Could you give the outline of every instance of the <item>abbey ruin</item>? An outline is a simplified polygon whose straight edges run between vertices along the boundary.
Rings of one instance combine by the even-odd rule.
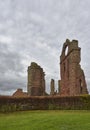
[[[65,43],[63,45],[62,52],[60,58],[60,74],[61,80],[58,81],[58,92],[55,92],[55,86],[54,79],[51,79],[50,88],[51,90],[50,95],[54,95],[69,96],[73,96],[85,94],[88,94],[87,87],[83,70],[82,70],[80,65],[81,55],[81,49],[78,45],[78,41],[77,40],[73,40],[70,42],[71,41],[67,39]],[[32,65],[28,67],[28,83],[27,88],[29,97],[30,96],[41,96],[45,95],[45,75],[42,68],[36,63],[32,62],[31,64]]]
[[[51,76],[50,86],[49,86],[51,90],[50,93],[51,94],[47,94],[45,90],[46,87],[45,82],[45,74],[43,68],[38,65],[37,63],[33,62],[28,66],[27,73],[27,92],[23,92],[23,91],[21,88],[17,89],[15,93],[14,92],[12,96],[0,96],[0,112],[3,112],[4,110],[3,108],[5,108],[5,111],[11,111],[34,110],[90,110],[90,96],[88,93],[87,87],[85,79],[84,71],[82,69],[80,65],[81,57],[81,49],[78,45],[78,41],[77,40],[73,40],[71,41],[67,39],[63,45],[62,50],[60,57],[60,78],[58,81],[58,91],[55,91],[55,81]]]

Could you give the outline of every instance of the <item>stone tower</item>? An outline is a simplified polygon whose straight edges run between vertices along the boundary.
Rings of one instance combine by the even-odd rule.
[[[60,58],[60,65],[61,79],[61,83],[60,94],[63,95],[72,96],[84,94],[88,94],[87,87],[84,74],[83,70],[81,68],[80,63],[79,65],[81,58],[81,49],[82,48],[78,47],[78,41],[76,40],[71,41],[71,42],[67,39],[63,46],[62,51]]]
[[[50,95],[54,95],[55,91],[55,84],[54,79],[51,79],[50,88],[51,90]]]
[[[45,81],[44,77],[45,75],[42,68],[36,63],[34,62],[32,62],[30,66],[28,68],[28,83],[27,87],[28,91],[28,95],[35,96],[41,96],[45,94]]]

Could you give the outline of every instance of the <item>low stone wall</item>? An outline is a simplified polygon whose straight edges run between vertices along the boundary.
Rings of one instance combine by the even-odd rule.
[[[79,96],[69,97],[53,96],[49,96],[43,97],[45,96],[29,97],[18,98],[7,96],[8,97],[4,96],[0,96],[0,112],[10,112],[14,111],[29,110],[54,110],[52,109],[57,110],[90,110],[90,95],[85,95],[87,96]]]

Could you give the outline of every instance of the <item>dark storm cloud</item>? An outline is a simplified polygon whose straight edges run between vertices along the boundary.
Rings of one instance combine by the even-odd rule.
[[[13,93],[12,92],[16,89],[20,87],[26,89],[27,83],[27,66],[30,65],[30,62],[34,61],[41,65],[43,67],[46,74],[47,83],[47,90],[49,90],[49,87],[50,79],[53,78],[57,81],[60,78],[59,73],[59,57],[61,52],[62,46],[66,39],[67,38],[71,39],[70,40],[74,39],[78,39],[79,41],[79,45],[82,49],[82,54],[81,52],[82,59],[81,64],[83,69],[84,69],[87,81],[88,87],[89,90],[89,76],[90,78],[89,63],[90,65],[89,58],[90,40],[89,36],[90,32],[90,1],[88,0],[53,0],[0,0],[0,88],[0,92],[5,94],[9,92]]]

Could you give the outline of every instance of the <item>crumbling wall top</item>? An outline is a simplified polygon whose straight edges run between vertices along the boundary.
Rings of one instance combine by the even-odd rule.
[[[28,66],[28,69],[38,69],[42,71],[44,70],[37,64],[38,63],[33,62],[32,61],[30,66]]]
[[[63,45],[62,52],[60,58],[62,63],[62,60],[66,59],[64,58],[67,57],[70,53],[71,52],[73,51],[71,50],[80,50],[82,48],[78,47],[78,40],[74,40],[70,41],[69,39],[66,39],[65,43]]]

